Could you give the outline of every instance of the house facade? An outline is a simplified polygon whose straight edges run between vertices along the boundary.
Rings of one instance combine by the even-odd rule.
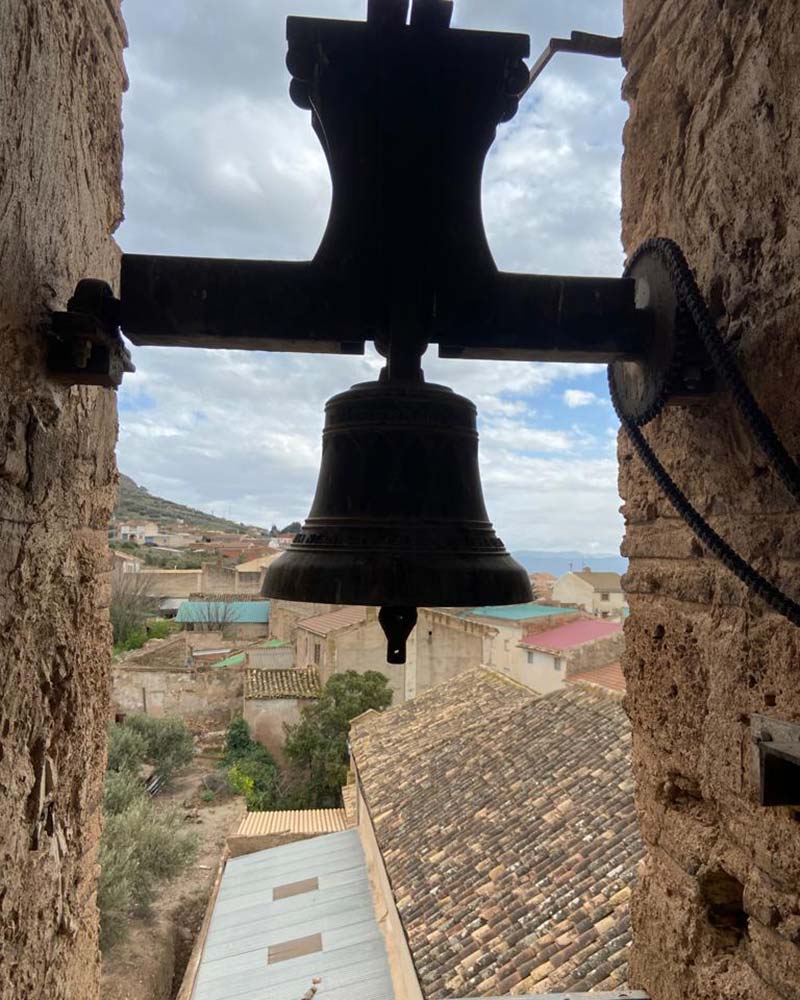
[[[498,631],[490,624],[464,619],[442,609],[419,608],[416,626],[408,638],[406,664],[392,666],[386,662],[386,638],[379,622],[377,607],[347,606],[338,609],[297,621],[295,635],[295,661],[297,666],[311,666],[319,670],[323,683],[333,674],[351,670],[361,673],[373,669],[386,675],[393,696],[393,704],[399,704],[436,685],[485,662]]]
[[[514,678],[542,695],[562,688],[572,675],[619,661],[624,649],[624,637],[622,623],[613,620],[581,619],[536,633],[530,633],[523,637],[520,646],[522,656],[520,669]]]
[[[495,633],[485,645],[481,663],[511,677],[520,677],[523,673],[524,656],[519,646],[524,635],[544,630],[580,618],[581,612],[576,608],[528,603],[518,605],[478,607],[458,612],[459,618],[493,629]]]
[[[243,717],[250,727],[252,736],[266,747],[278,761],[284,762],[285,725],[296,724],[300,720],[302,707],[318,698],[321,692],[319,675],[314,668],[294,669],[268,669],[246,668],[243,701]]]
[[[554,584],[552,590],[552,599],[562,604],[575,605],[590,614],[602,617],[621,617],[628,606],[622,589],[620,574],[610,572],[592,572],[590,568],[586,567],[579,572],[569,572],[560,577]]]

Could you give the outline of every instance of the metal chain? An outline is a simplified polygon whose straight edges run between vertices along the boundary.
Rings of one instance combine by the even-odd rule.
[[[766,416],[760,408],[744,382],[735,361],[711,320],[694,278],[678,246],[667,238],[654,238],[647,241],[636,251],[626,271],[645,253],[656,253],[668,267],[680,302],[687,308],[714,367],[727,384],[749,427],[789,491],[800,501],[800,469],[787,453]],[[609,390],[615,410],[637,453],[668,500],[704,546],[746,585],[772,608],[800,628],[800,605],[764,577],[722,539],[692,505],[661,464],[636,422],[622,412],[609,367]]]

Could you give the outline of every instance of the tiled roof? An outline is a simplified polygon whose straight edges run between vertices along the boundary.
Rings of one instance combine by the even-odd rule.
[[[186,601],[181,604],[176,619],[180,623],[235,624],[252,623],[265,624],[269,621],[270,601],[243,601],[232,602],[208,601]]]
[[[559,627],[527,635],[520,641],[522,645],[553,650],[565,650],[618,633],[622,631],[622,623],[600,619],[590,619],[571,622]]]
[[[611,690],[624,692],[626,688],[625,678],[620,663],[616,662],[570,675],[566,679],[568,683],[590,683]]]
[[[575,614],[576,610],[573,606],[566,608],[532,603],[503,606],[487,606],[474,608],[461,612],[460,617],[483,617],[496,618],[513,621],[524,621],[559,614]]]
[[[245,685],[245,699],[284,699],[288,698],[313,699],[320,697],[321,689],[318,673],[314,668],[297,669],[293,668],[281,669],[268,669],[248,668],[246,672]]]
[[[621,592],[621,578],[620,574],[612,572],[593,572],[588,568],[574,574],[592,586],[595,591],[608,592]]]
[[[364,606],[346,606],[337,610],[299,620],[296,627],[310,631],[318,635],[324,636],[330,633],[362,622],[366,616],[366,610]]]
[[[249,837],[282,834],[316,835],[346,830],[348,826],[345,810],[341,808],[324,808],[318,809],[263,811],[248,812],[242,820],[235,836],[245,836]]]
[[[470,671],[404,705],[364,718],[350,731],[354,757],[422,988],[426,1000],[460,996],[616,989],[625,983],[630,932],[628,901],[637,863],[642,856],[630,768],[630,727],[618,696],[575,684],[541,698],[479,671]]]

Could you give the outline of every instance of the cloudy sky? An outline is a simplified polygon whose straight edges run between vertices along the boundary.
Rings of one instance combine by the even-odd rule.
[[[123,0],[130,41],[126,59],[131,84],[124,105],[126,219],[116,237],[126,252],[303,260],[313,256],[326,221],[331,189],[326,166],[306,114],[289,102],[284,20],[289,13],[362,19],[366,3],[353,0]],[[281,525],[307,514],[316,479],[324,400],[351,384],[375,377],[381,361],[371,349],[363,358],[135,347],[136,376],[127,376],[120,392],[119,468],[154,493],[248,523]],[[432,351],[423,359],[427,379],[450,385],[477,402],[480,415],[482,477],[489,513],[509,547],[617,552],[622,530],[616,484],[615,423],[601,367],[439,360]],[[623,264],[619,235],[619,168],[626,107],[619,98],[622,69],[615,61],[561,54],[549,65],[511,123],[501,126],[484,173],[483,206],[488,239],[500,269],[539,273],[617,276]],[[613,35],[621,34],[621,2],[610,0],[457,0],[454,25],[529,33],[534,57],[551,37],[579,29]]]

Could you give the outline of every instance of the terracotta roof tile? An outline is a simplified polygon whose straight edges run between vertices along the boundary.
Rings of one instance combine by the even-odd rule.
[[[320,697],[321,687],[317,671],[312,667],[301,669],[294,668],[282,669],[269,669],[247,668],[245,680],[245,699],[284,699],[288,698],[313,699]]]
[[[624,692],[626,688],[625,678],[620,663],[616,662],[577,673],[566,678],[567,683],[584,683],[596,685],[610,690]]]
[[[365,620],[366,616],[366,609],[362,606],[346,606],[337,610],[299,620],[296,627],[310,631],[315,634],[324,636],[334,631],[357,624]]]
[[[628,893],[642,849],[634,806],[630,756],[630,727],[618,696],[579,684],[542,697],[486,670],[473,670],[402,705],[360,720],[351,731],[353,754],[426,1000],[455,996],[587,990],[624,984],[630,931]]]

